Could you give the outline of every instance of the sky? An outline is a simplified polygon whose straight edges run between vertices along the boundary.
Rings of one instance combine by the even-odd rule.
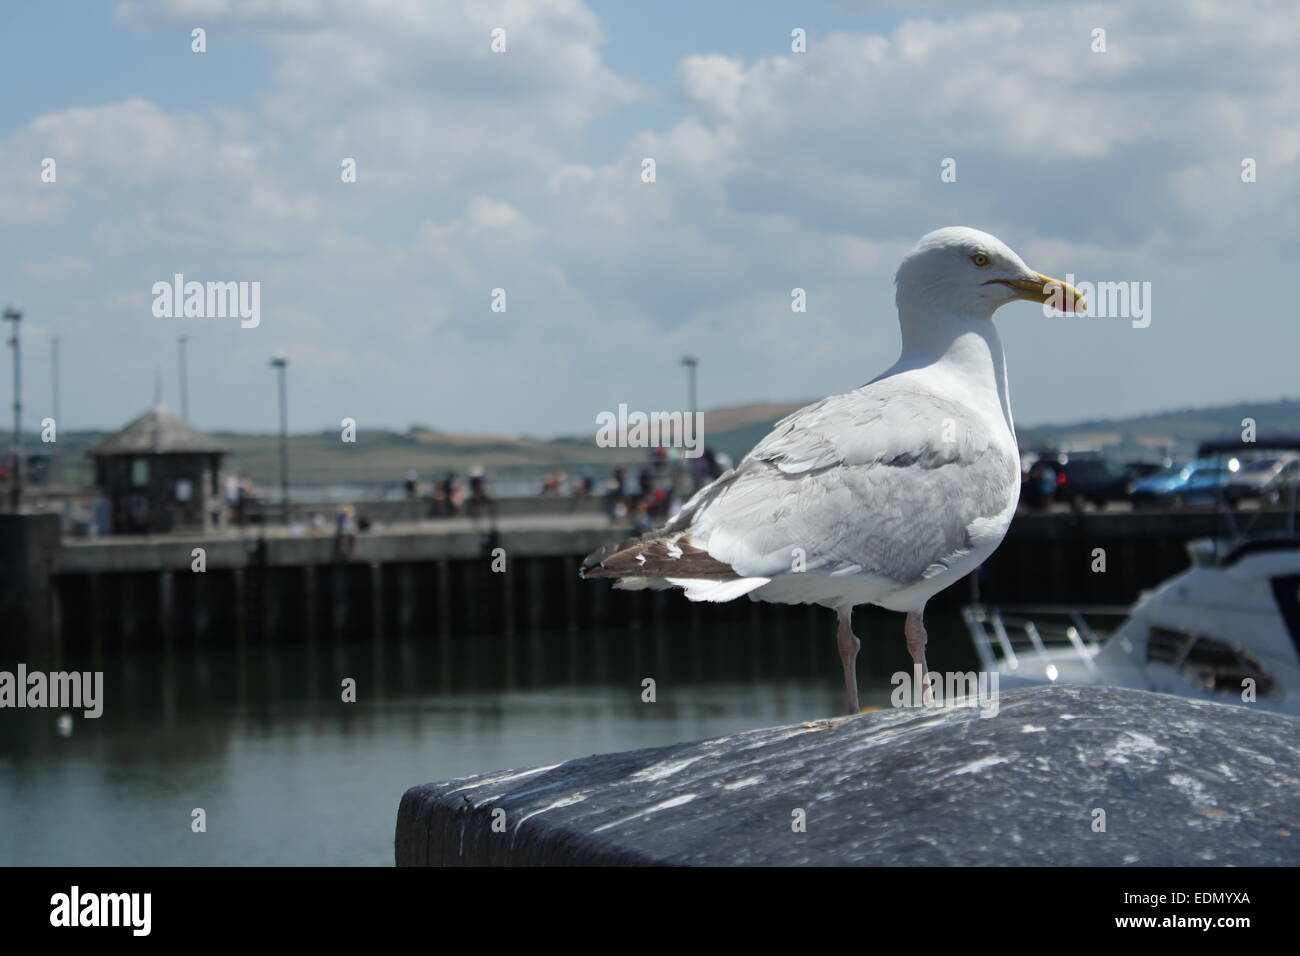
[[[272,355],[287,355],[292,430],[424,426],[462,433],[551,435],[591,433],[602,410],[679,410],[688,402],[682,354],[698,356],[700,407],[816,398],[858,387],[894,362],[899,346],[892,279],[900,258],[923,233],[950,224],[989,230],[1048,276],[1149,284],[1149,323],[1122,316],[1050,316],[1026,301],[998,312],[1017,424],[1037,425],[1294,395],[1300,330],[1288,288],[1300,251],[1300,4],[1276,2],[1035,3],[715,2],[626,3],[619,0],[135,0],[119,3],[45,1],[0,10],[0,48],[8,77],[0,89],[0,300],[22,307],[24,415],[29,428],[53,411],[52,336],[60,338],[61,428],[116,428],[161,397],[179,408],[178,337],[187,336],[190,417],[203,430],[273,431],[279,424]],[[156,315],[153,287],[180,272],[189,281],[259,283],[261,321]],[[7,354],[0,366],[0,396],[13,388]],[[792,289],[805,289],[807,312],[791,311]],[[505,51],[492,52],[492,30],[505,30]],[[194,28],[205,30],[206,52],[192,50]],[[792,51],[792,30],[805,33],[806,52]],[[643,182],[644,159],[655,160],[655,181]]]

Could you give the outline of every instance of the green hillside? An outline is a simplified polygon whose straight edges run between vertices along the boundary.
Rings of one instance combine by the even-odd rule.
[[[452,470],[464,475],[474,466],[484,466],[498,483],[530,485],[555,468],[563,468],[572,479],[587,468],[601,478],[619,464],[635,470],[647,459],[645,449],[599,448],[592,439],[565,438],[553,440],[447,434],[416,426],[406,431],[361,430],[356,443],[343,443],[337,431],[293,435],[290,439],[290,469],[294,485],[399,484],[410,469],[426,483]],[[1260,437],[1280,433],[1300,433],[1300,401],[1285,398],[1277,401],[1241,403],[1225,406],[1179,409],[1118,419],[1098,419],[1068,424],[1018,428],[1021,447],[1099,447],[1117,458],[1189,457],[1202,439],[1240,434],[1242,419],[1254,419]],[[737,407],[705,413],[707,445],[737,461],[797,403]],[[218,432],[212,436],[229,449],[228,470],[248,475],[258,486],[271,487],[278,479],[279,443],[277,435]],[[61,483],[90,484],[94,478],[88,451],[106,436],[105,432],[64,432],[56,445],[42,444],[34,433],[24,439],[29,455],[56,452],[53,477]],[[707,428],[709,419],[740,424],[715,433]]]
[[[1098,419],[1058,425],[1017,426],[1017,436],[1022,449],[1041,448],[1096,447],[1117,458],[1156,458],[1166,454],[1175,458],[1185,458],[1194,454],[1198,443],[1205,439],[1241,435],[1243,419],[1254,419],[1259,437],[1283,433],[1300,434],[1300,401],[1285,398],[1275,401],[1237,403],[1233,405],[1182,409],[1151,413],[1120,419]],[[768,432],[784,413],[709,436],[707,444],[738,459]]]

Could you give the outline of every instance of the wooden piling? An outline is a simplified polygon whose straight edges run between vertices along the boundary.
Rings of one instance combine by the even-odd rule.
[[[317,566],[310,564],[305,564],[302,569],[304,611],[303,615],[304,633],[308,642],[314,642],[318,639],[319,627],[319,587]]]
[[[165,645],[170,645],[175,639],[176,624],[175,571],[164,571],[160,573],[158,581],[159,591],[158,597],[159,621],[161,636]]]
[[[437,605],[435,614],[437,625],[437,634],[441,639],[450,636],[450,613],[451,595],[449,561],[445,558],[435,561],[435,587],[437,598]]]
[[[97,660],[102,659],[104,638],[104,599],[102,575],[93,573],[87,576],[88,604],[90,647],[93,658]]]
[[[408,561],[390,567],[396,576],[397,594],[397,634],[399,638],[406,639],[412,635],[415,612],[414,568]]]
[[[569,559],[562,557],[551,559],[559,562],[561,575],[564,582],[565,608],[565,625],[568,630],[576,630],[579,625],[579,598],[578,589],[580,582],[577,569]]]
[[[237,640],[242,643],[248,640],[248,614],[247,573],[245,568],[241,567],[232,568],[231,582],[233,589],[233,604],[235,619],[235,631]]]
[[[382,564],[373,561],[369,566],[370,624],[371,638],[375,640],[382,640],[384,631],[384,613],[385,605],[383,589],[384,574]]]

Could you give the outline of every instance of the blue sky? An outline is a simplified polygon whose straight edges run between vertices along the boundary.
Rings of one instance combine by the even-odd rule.
[[[1138,329],[1122,318],[1047,318],[1025,302],[999,312],[1017,421],[1024,425],[1294,394],[1299,333],[1284,284],[1298,255],[1300,13],[1292,3],[1029,3],[715,2],[695,3],[271,0],[135,0],[129,3],[51,2],[6,7],[0,37],[9,82],[0,87],[0,217],[9,253],[0,262],[0,299],[23,305],[28,423],[49,413],[51,335],[62,338],[64,427],[116,427],[150,403],[159,368],[166,402],[177,405],[176,337],[189,336],[192,418],[204,429],[272,430],[277,422],[270,355],[289,354],[293,429],[426,424],[452,431],[551,435],[592,430],[597,413],[617,406],[669,410],[685,401],[678,355],[699,354],[702,406],[817,397],[860,385],[892,362],[898,346],[891,274],[910,243],[934,227],[962,223],[995,232],[1040,271],[1089,281],[1151,282],[1152,324]],[[263,319],[255,330],[227,320],[155,318],[150,287],[179,271],[196,280],[261,282]],[[790,313],[790,289],[807,288],[809,312]],[[491,27],[507,29],[507,52],[488,53]],[[792,28],[808,31],[808,53],[790,53]],[[358,160],[358,182],[340,182],[342,158]],[[190,29],[206,29],[208,52],[190,52]],[[57,182],[39,182],[42,158],[57,160]],[[490,312],[491,289],[507,289],[507,312]],[[957,182],[940,182],[942,158],[957,159]],[[642,158],[657,161],[658,182],[640,182]],[[1241,182],[1242,158],[1257,160],[1258,181]],[[1107,51],[1092,50],[1092,30],[1107,30]]]
[[[4,9],[0,50],[18,82],[6,83],[0,93],[0,135],[11,136],[35,117],[71,108],[105,105],[133,97],[145,97],[170,110],[204,110],[218,105],[241,109],[255,108],[257,93],[270,83],[274,60],[251,32],[234,33],[200,58],[190,51],[189,30],[177,22],[125,24],[117,15],[115,4],[80,0],[53,0],[35,4],[10,4]]]

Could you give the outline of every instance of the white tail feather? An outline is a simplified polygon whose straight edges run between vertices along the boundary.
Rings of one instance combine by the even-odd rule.
[[[671,585],[682,588],[686,597],[691,601],[726,602],[746,594],[770,582],[770,577],[746,577],[737,579],[717,581],[708,579],[670,578],[665,579]]]

